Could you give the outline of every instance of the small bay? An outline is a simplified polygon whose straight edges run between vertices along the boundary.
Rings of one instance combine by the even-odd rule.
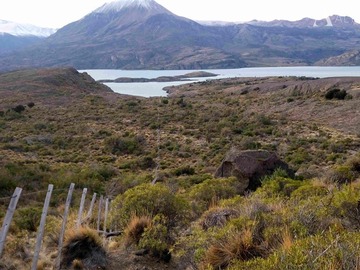
[[[223,69],[198,70],[213,73],[219,75],[215,77],[195,78],[189,79],[191,80],[171,82],[155,82],[133,83],[103,83],[111,88],[114,92],[131,95],[146,97],[163,96],[167,96],[167,93],[163,89],[164,87],[208,80],[213,79],[217,79],[239,77],[257,77],[280,76],[296,76],[317,77],[321,78],[330,77],[360,77],[360,66],[342,67],[329,67],[307,66],[300,66],[298,67],[263,67],[253,68]],[[151,79],[163,76],[177,76],[182,75],[196,71],[197,70],[108,70],[99,69],[95,70],[79,70],[79,72],[86,72],[96,80],[113,80],[121,77],[138,78],[147,78]]]

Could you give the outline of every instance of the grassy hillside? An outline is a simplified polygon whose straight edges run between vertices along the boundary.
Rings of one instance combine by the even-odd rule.
[[[114,229],[125,231],[122,235],[104,243],[108,256],[107,269],[134,269],[145,266],[155,269],[164,269],[165,265],[171,269],[316,269],[354,269],[359,266],[358,256],[360,216],[358,212],[360,159],[358,152],[360,143],[359,78],[333,78],[325,79],[285,77],[224,79],[190,84],[168,89],[170,97],[145,99],[115,94],[86,75],[72,69],[21,70],[0,75],[0,220],[2,220],[11,195],[16,186],[24,188],[24,195],[20,201],[11,229],[1,267],[5,268],[28,269],[44,197],[49,183],[55,186],[39,269],[51,269],[56,255],[56,242],[68,186],[72,182],[77,185],[69,227],[74,222],[82,188],[87,187],[89,193],[96,192],[113,198],[110,222]],[[212,176],[228,150],[233,147],[241,149],[262,149],[273,151],[297,173],[295,179],[291,179],[280,170],[265,178],[262,187],[253,192],[239,195],[236,178],[216,179]],[[148,253],[136,257],[133,252],[144,248]],[[170,250],[172,256],[169,262],[167,256]],[[157,184],[150,183],[157,176]],[[95,224],[95,217],[89,223]]]

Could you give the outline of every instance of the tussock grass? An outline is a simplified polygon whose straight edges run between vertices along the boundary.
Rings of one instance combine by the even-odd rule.
[[[64,246],[62,252],[62,256],[61,267],[68,268],[74,265],[78,265],[83,264],[85,268],[88,267],[98,267],[102,268],[106,267],[107,263],[107,252],[103,246],[102,241],[100,237],[97,232],[85,227],[83,227],[78,230],[74,230],[66,232]]]
[[[255,243],[253,237],[253,233],[249,228],[240,233],[234,233],[230,235],[227,239],[218,243],[211,245],[207,251],[203,262],[201,268],[208,266],[210,266],[214,269],[224,269],[234,260],[238,260],[245,261],[250,260],[257,257],[266,257],[266,250],[260,245]]]
[[[151,217],[147,216],[141,216],[133,215],[130,220],[125,230],[125,246],[137,245],[139,242],[145,230],[145,229],[150,227],[152,223],[152,221]]]

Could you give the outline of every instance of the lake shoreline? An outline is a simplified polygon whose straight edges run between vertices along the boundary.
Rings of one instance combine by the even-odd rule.
[[[141,78],[133,77],[120,77],[113,80],[109,79],[102,80],[98,80],[98,82],[103,83],[138,83],[159,82],[175,82],[180,81],[189,82],[193,80],[195,78],[207,78],[214,77],[218,76],[218,74],[202,71],[197,71],[195,72],[187,73],[183,75],[171,76],[162,76],[154,78],[145,78],[139,77]]]
[[[79,70],[79,72],[86,72],[97,81],[101,81],[117,93],[136,96],[149,97],[155,97],[160,96],[165,97],[168,95],[165,88],[184,84],[193,83],[209,80],[239,77],[259,78],[264,77],[293,76],[298,77],[314,77],[318,78],[335,77],[360,77],[360,66],[354,66],[333,67],[313,66],[294,66],[292,67],[259,67],[249,68],[227,69],[217,69],[191,70]],[[161,77],[172,77],[183,76],[188,73],[194,72],[208,72],[218,75],[215,77],[193,77],[188,80],[172,81],[157,81],[153,79]],[[146,82],[113,82],[119,78],[127,78],[145,78],[150,80]]]

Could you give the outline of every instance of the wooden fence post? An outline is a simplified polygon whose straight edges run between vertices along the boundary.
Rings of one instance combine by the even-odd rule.
[[[109,206],[109,198],[106,198],[105,205],[105,212],[104,221],[104,225],[103,232],[104,230],[104,235],[106,235],[107,218],[108,214]]]
[[[97,225],[97,231],[100,232],[100,227],[101,217],[101,213],[103,202],[103,197],[101,194],[99,202],[98,216]]]
[[[89,210],[85,219],[88,220],[92,217],[92,214],[96,198],[97,194],[95,193],[94,193],[92,198]]]
[[[65,207],[64,214],[61,231],[60,233],[58,251],[58,256],[56,262],[55,269],[58,270],[60,269],[61,259],[61,255],[64,237],[66,227],[67,219],[73,192],[75,184],[73,183],[71,183],[68,193],[68,194]]]
[[[76,227],[76,229],[79,229],[81,224],[82,217],[85,201],[86,196],[87,192],[87,188],[84,188],[83,191],[80,204],[78,216]]]
[[[32,266],[31,270],[36,270],[39,257],[40,249],[41,249],[42,239],[44,234],[44,230],[46,219],[47,214],[51,196],[53,188],[53,186],[51,183],[48,187],[48,189],[44,204],[38,233],[37,238],[35,249]]]
[[[1,230],[0,235],[0,259],[2,255],[2,254],[5,244],[6,238],[12,219],[14,213],[19,199],[22,191],[22,189],[18,187],[16,187],[12,197],[8,208],[5,217]]]

